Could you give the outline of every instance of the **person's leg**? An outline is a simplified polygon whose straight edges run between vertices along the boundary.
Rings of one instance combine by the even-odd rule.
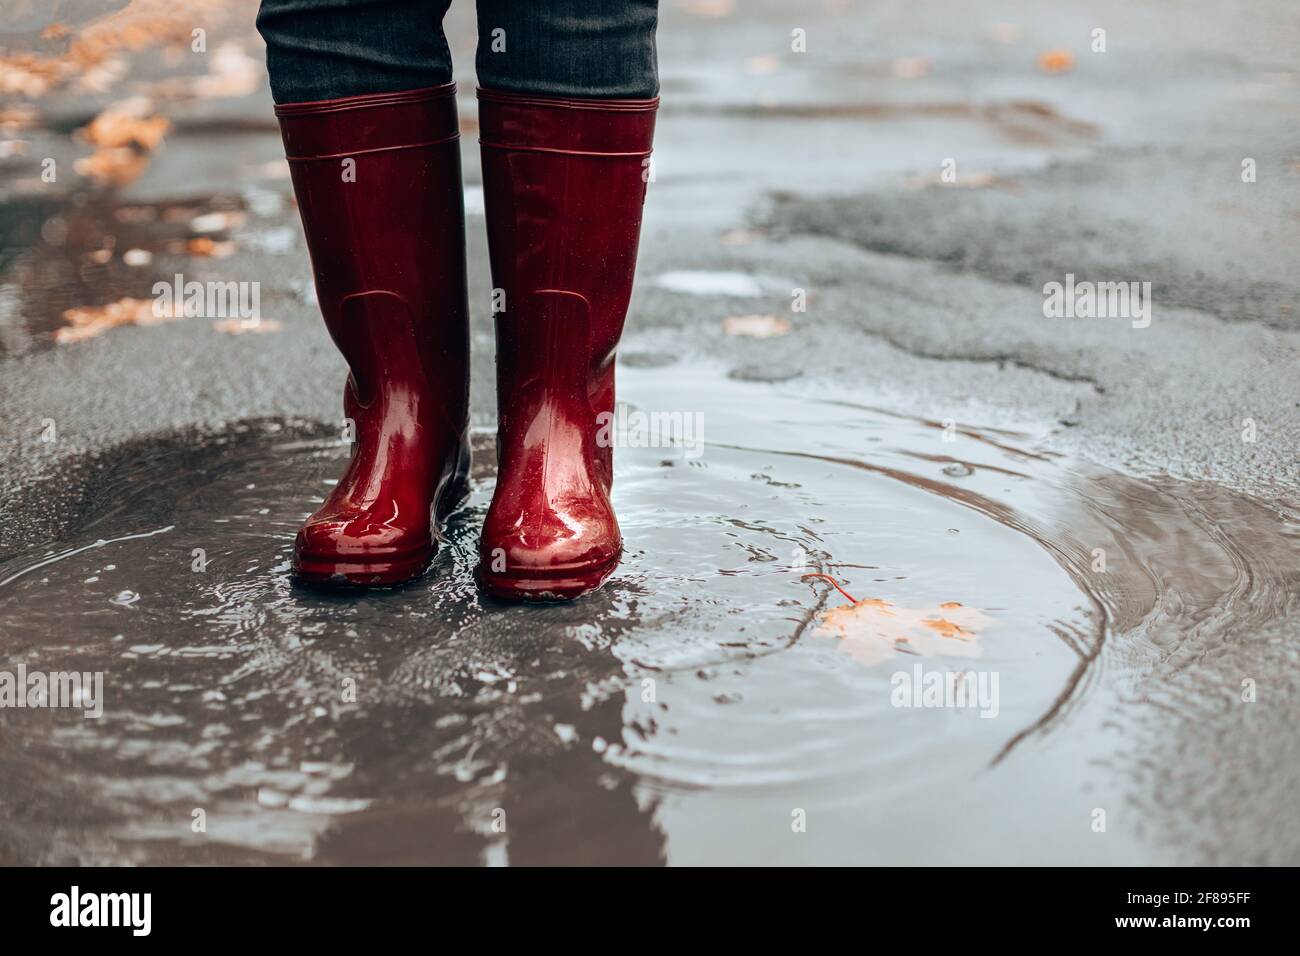
[[[499,418],[497,487],[485,521],[480,550],[480,580],[491,595],[510,600],[572,598],[600,586],[617,566],[623,547],[611,501],[615,355],[631,293],[656,110],[655,3],[644,0],[558,0],[543,4],[515,4],[502,0],[481,0],[478,6],[481,152],[493,286],[505,295],[496,316]]]
[[[268,72],[273,98],[277,104],[333,99],[350,96],[426,88],[448,84],[453,76],[450,54],[441,24],[450,0],[262,0],[256,24],[266,43]]]
[[[468,467],[468,345],[462,188],[455,97],[439,19],[447,4],[361,0],[264,0],[258,24],[267,40],[272,89],[310,255],[321,313],[351,372],[344,387],[344,410],[354,441],[352,457],[341,479],[298,533],[293,565],[300,580],[326,584],[392,585],[421,574],[433,552],[436,527],[465,496]]]
[[[495,91],[547,96],[598,99],[650,99],[659,93],[655,37],[659,0],[549,0],[545,3],[522,3],[515,0],[477,0],[479,35],[476,62],[479,85]]]

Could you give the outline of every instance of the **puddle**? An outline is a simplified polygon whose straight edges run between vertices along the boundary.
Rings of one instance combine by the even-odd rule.
[[[113,196],[81,195],[66,203],[12,202],[4,205],[4,226],[0,233],[0,268],[4,269],[2,292],[10,304],[0,315],[0,353],[18,354],[33,348],[53,346],[60,331],[72,329],[70,316],[127,308],[148,318],[156,281],[173,282],[175,273],[206,274],[217,261],[235,250],[233,235],[246,221],[247,202],[239,195],[174,200],[163,202],[124,202]],[[263,242],[262,251],[276,251],[294,238],[287,229],[283,235],[265,239],[255,233],[249,243]]]
[[[1098,842],[1087,826],[1088,807],[1121,804],[1123,774],[1096,770],[1108,711],[1092,707],[1107,654],[1177,665],[1188,635],[1213,642],[1215,619],[1255,620],[1294,598],[1296,522],[1225,493],[1141,482],[1067,462],[1041,450],[1039,436],[903,416],[803,386],[755,384],[630,357],[619,380],[635,411],[695,415],[702,447],[648,447],[644,432],[617,453],[616,493],[628,556],[605,590],[567,607],[507,607],[481,599],[472,582],[476,537],[494,479],[490,436],[475,437],[475,492],[426,579],[395,591],[338,596],[295,587],[288,574],[293,533],[339,472],[346,450],[332,434],[303,423],[266,421],[136,442],[5,503],[9,528],[39,512],[48,523],[0,563],[0,669],[103,672],[103,717],[88,720],[72,709],[0,709],[0,859],[25,863],[497,863],[1130,861],[1137,842]],[[981,706],[956,706],[945,687],[961,684]],[[1249,532],[1266,528],[1291,535],[1261,545]]]

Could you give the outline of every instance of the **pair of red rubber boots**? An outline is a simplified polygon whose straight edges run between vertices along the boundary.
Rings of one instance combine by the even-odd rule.
[[[391,586],[418,577],[431,561],[443,523],[468,494],[468,332],[463,203],[455,87],[433,88],[277,107],[325,323],[351,370],[344,391],[345,416],[355,430],[353,455],[341,480],[296,536],[294,568],[300,580],[320,584]],[[481,151],[496,325],[498,394],[497,483],[481,536],[479,581],[489,594],[505,600],[557,600],[575,597],[599,587],[618,565],[623,545],[611,501],[612,447],[596,440],[614,407],[614,360],[631,292],[657,100],[577,100],[479,91]]]

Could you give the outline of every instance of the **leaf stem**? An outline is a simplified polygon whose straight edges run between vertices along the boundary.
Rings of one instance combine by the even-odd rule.
[[[842,588],[836,580],[830,575],[823,573],[812,573],[801,576],[801,580],[806,580],[810,578],[820,578],[828,581],[843,595],[854,604],[858,603],[856,599]]]

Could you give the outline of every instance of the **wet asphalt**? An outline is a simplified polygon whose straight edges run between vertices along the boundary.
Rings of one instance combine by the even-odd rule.
[[[1033,745],[1047,768],[1087,762],[1093,784],[1126,810],[1125,849],[1096,853],[1073,836],[1030,853],[971,839],[971,858],[1264,863],[1300,861],[1294,794],[1300,783],[1300,549],[1300,260],[1300,147],[1292,120],[1300,100],[1300,26],[1287,2],[1256,3],[1248,16],[1212,3],[980,3],[873,4],[665,3],[659,40],[664,93],[635,294],[620,359],[629,369],[735,382],[777,421],[793,388],[922,419],[1018,431],[1040,451],[1144,485],[1116,499],[1176,503],[1179,516],[1138,533],[1147,603],[1115,597],[1111,624],[1139,635],[1098,658],[1087,725],[1119,727],[1117,738],[1055,730]],[[119,469],[123,448],[228,431],[232,422],[272,419],[319,438],[338,420],[343,367],[314,311],[305,254],[264,86],[238,97],[159,101],[174,127],[140,178],[116,193],[92,190],[73,174],[42,184],[36,158],[52,155],[64,169],[87,150],[69,135],[115,99],[206,65],[132,53],[127,77],[103,93],[54,92],[36,101],[40,118],[24,154],[3,159],[0,327],[1,557],[10,569],[43,542],[73,541],[89,506],[98,462]],[[263,317],[282,324],[277,331],[229,336],[204,320],[113,330],[88,342],[55,346],[50,334],[74,299],[138,295],[172,274],[260,282]],[[229,258],[195,259],[158,249],[147,268],[88,275],[64,263],[68,241],[50,242],[49,219],[75,225],[117,208],[188,206],[194,214],[236,209]],[[448,20],[461,88],[473,324],[472,421],[485,434],[495,421],[488,279],[474,130],[471,17],[459,9]],[[1149,328],[1117,318],[1045,318],[1043,286],[1069,274],[1098,281],[1151,282],[1153,307]],[[261,56],[246,2],[200,7],[213,38]],[[627,818],[654,773],[622,764],[595,805]],[[661,830],[692,834],[710,816],[663,811],[626,861],[668,858]],[[556,681],[599,684],[628,666],[606,658],[545,669]],[[768,338],[728,335],[724,319],[755,314],[789,321],[789,333]],[[473,621],[497,642],[547,629],[535,615],[497,625]],[[1032,763],[1000,781],[971,771],[986,800],[1037,775]],[[73,855],[60,841],[7,844],[19,859]],[[587,793],[600,793],[601,761],[570,757]],[[1035,62],[1043,51],[1073,50],[1073,68],[1054,75]],[[1246,716],[1232,707],[1244,679],[1259,682],[1261,697]],[[375,825],[380,834],[401,832],[402,802]],[[569,845],[552,833],[533,857],[540,862]],[[739,842],[718,841],[719,859],[745,859]],[[1089,50],[1093,29],[1106,30],[1106,52]],[[1201,615],[1170,607],[1173,600],[1202,601]],[[40,44],[25,26],[5,45]],[[806,31],[806,52],[791,51],[791,30]],[[523,773],[544,776],[544,747]],[[956,181],[941,181],[945,161],[955,161]],[[1028,802],[1061,798],[1031,787]],[[1241,180],[1246,159],[1254,160],[1255,182]],[[901,843],[881,852],[908,861]],[[919,849],[911,859],[948,858]]]

